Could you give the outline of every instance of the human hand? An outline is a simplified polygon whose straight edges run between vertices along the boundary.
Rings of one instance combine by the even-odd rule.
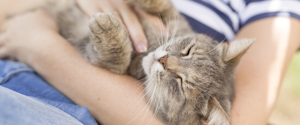
[[[166,29],[162,24],[163,24],[160,19],[156,16],[148,14],[139,9],[134,7],[127,4],[126,4],[125,0],[77,0],[77,1],[80,6],[85,12],[87,15],[91,17],[98,12],[111,13],[122,21],[127,28],[136,50],[140,53],[146,52],[148,47],[148,43],[141,24],[137,16],[139,16],[143,19],[152,22],[153,26],[160,31],[167,34],[168,33]]]
[[[46,42],[43,41],[43,39],[49,39],[51,35],[49,34],[58,34],[58,28],[55,22],[50,15],[49,16],[46,12],[39,10],[35,11],[26,13],[22,15],[18,15],[12,18],[5,23],[0,29],[0,58],[9,57],[17,59],[19,61],[26,63],[31,59],[30,57],[36,53],[39,53],[43,48],[44,47],[49,47]]]

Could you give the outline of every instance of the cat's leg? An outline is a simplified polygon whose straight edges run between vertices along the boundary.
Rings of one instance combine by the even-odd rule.
[[[113,72],[117,73],[122,74],[126,73],[126,71],[130,62],[130,58],[132,49],[131,44],[129,37],[129,35],[126,28],[121,22],[121,21],[111,14],[107,13],[98,13],[92,18],[91,19],[89,25],[91,32],[90,31],[90,36],[92,43],[88,44],[86,47],[88,59],[92,64],[105,68],[106,68]]]

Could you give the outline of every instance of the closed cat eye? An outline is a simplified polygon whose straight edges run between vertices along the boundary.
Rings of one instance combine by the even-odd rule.
[[[182,54],[181,52],[182,56],[186,56],[190,55],[192,49],[195,45],[195,44],[191,46],[190,46],[186,52],[182,52]]]
[[[183,84],[182,86],[183,82],[183,78],[178,75],[177,74],[176,80],[178,83],[178,85],[182,92],[184,93]]]
[[[180,80],[181,84],[183,81],[183,77],[180,75],[176,74],[175,78],[179,80]]]
[[[175,78],[181,81],[180,82],[181,84],[183,81],[182,77],[180,77],[179,75]]]

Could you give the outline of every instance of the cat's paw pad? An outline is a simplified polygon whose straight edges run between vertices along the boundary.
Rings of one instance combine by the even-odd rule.
[[[121,27],[120,23],[121,23],[117,18],[110,13],[98,13],[96,14],[91,18],[89,26],[91,30],[92,33],[93,31],[93,33],[98,35],[101,34],[105,33],[109,33],[119,28],[120,27]]]

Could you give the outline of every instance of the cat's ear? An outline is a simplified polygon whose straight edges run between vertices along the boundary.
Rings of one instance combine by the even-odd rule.
[[[206,121],[207,125],[232,125],[230,118],[224,110],[220,104],[215,97],[211,97],[211,99],[209,101],[209,109],[207,115],[207,119]]]
[[[223,58],[225,62],[229,61],[238,62],[242,56],[243,56],[250,46],[254,43],[255,39],[243,39],[239,40],[236,40],[229,43],[221,43],[222,45],[220,46],[222,50],[221,52],[223,53]]]

